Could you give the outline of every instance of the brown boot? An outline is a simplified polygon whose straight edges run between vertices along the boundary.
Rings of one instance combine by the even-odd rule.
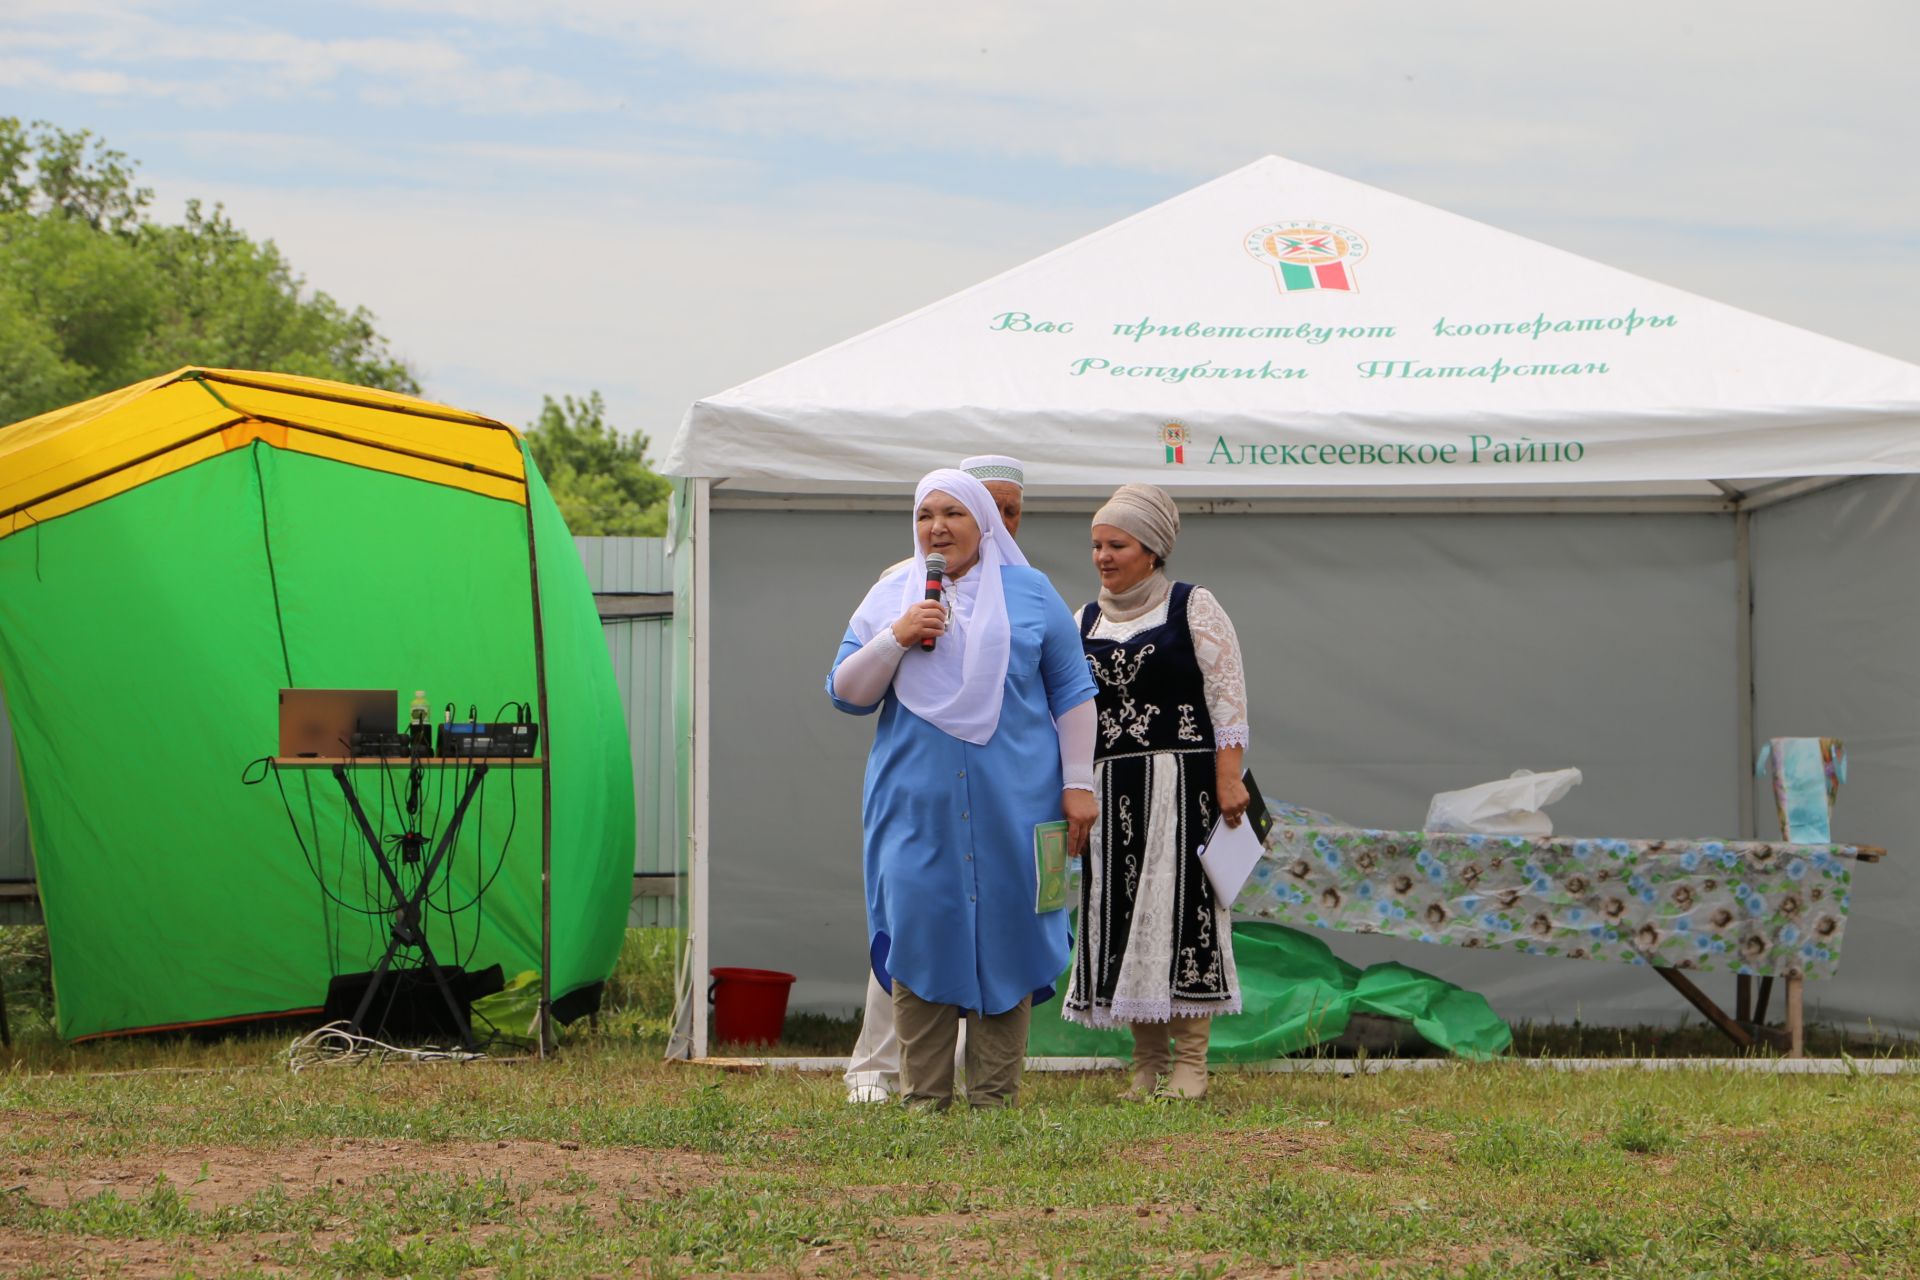
[[[1130,1087],[1119,1096],[1122,1101],[1135,1102],[1146,1101],[1154,1097],[1160,1078],[1168,1069],[1170,1057],[1168,1024],[1136,1022],[1129,1024],[1133,1036],[1134,1046]]]
[[[1173,1062],[1171,1074],[1155,1095],[1161,1099],[1188,1100],[1203,1098],[1207,1090],[1207,1054],[1210,1036],[1210,1016],[1172,1017],[1170,1025],[1173,1043]]]

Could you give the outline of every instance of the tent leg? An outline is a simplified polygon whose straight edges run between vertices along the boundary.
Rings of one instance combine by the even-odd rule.
[[[1805,1043],[1803,1013],[1803,976],[1796,972],[1789,972],[1785,980],[1785,1019],[1787,1039],[1787,1057],[1800,1058],[1805,1057]]]
[[[1669,967],[1653,966],[1655,972],[1677,990],[1710,1022],[1739,1047],[1752,1048],[1754,1038],[1722,1010],[1691,981],[1678,971]]]
[[[692,652],[692,789],[690,817],[689,922],[692,963],[690,1003],[693,1057],[705,1058],[709,1051],[710,1019],[706,996],[711,980],[710,928],[711,922],[710,868],[711,700],[711,480],[694,479],[691,534],[692,568],[692,610],[690,645]]]
[[[1735,542],[1736,644],[1735,665],[1737,685],[1736,830],[1742,839],[1754,839],[1755,680],[1754,671],[1753,589],[1751,545],[1751,514],[1743,508],[1734,513]]]
[[[541,794],[541,957],[536,1025],[536,1054],[543,1060],[553,1048],[552,1007],[552,783],[553,731],[550,723],[544,645],[544,630],[537,558],[537,539],[532,496],[532,483],[529,479],[524,486],[534,667],[538,721],[543,761],[539,769]],[[521,443],[524,473],[531,475],[535,465],[524,439]]]

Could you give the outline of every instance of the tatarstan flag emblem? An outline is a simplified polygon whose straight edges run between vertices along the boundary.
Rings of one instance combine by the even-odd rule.
[[[1271,266],[1279,292],[1326,291],[1352,292],[1358,289],[1353,267],[1367,255],[1366,241],[1351,229],[1334,224],[1304,220],[1284,220],[1263,225],[1246,235],[1243,246],[1252,257]]]
[[[1169,422],[1162,429],[1161,436],[1166,452],[1166,462],[1170,464],[1184,464],[1184,447],[1190,438],[1189,428],[1179,422]]]

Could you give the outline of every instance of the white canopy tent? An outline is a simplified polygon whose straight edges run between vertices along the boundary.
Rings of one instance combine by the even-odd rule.
[[[973,452],[1013,453],[1028,464],[1027,553],[1075,604],[1093,592],[1083,550],[1091,497],[1132,479],[1163,484],[1188,514],[1174,572],[1213,587],[1234,614],[1247,656],[1255,733],[1250,759],[1267,792],[1371,826],[1417,826],[1430,793],[1530,767],[1582,766],[1589,781],[1554,810],[1559,831],[1626,836],[1767,833],[1748,772],[1758,737],[1814,733],[1848,739],[1855,771],[1835,819],[1840,837],[1892,845],[1892,861],[1862,869],[1841,979],[1808,988],[1811,1016],[1920,1029],[1912,920],[1920,898],[1900,837],[1920,805],[1920,680],[1909,673],[1920,516],[1911,474],[1920,470],[1920,368],[1728,307],[1271,156],[950,298],[691,407],[663,466],[688,480],[676,536],[688,611],[689,862],[695,991],[716,961],[795,971],[800,1006],[854,1007],[865,976],[857,795],[870,724],[832,713],[820,688],[846,618],[875,573],[907,551],[906,495],[919,474]],[[1328,939],[1356,963],[1394,957],[1485,992],[1508,1017],[1638,1023],[1676,1015],[1672,993],[1630,970],[1353,937]]]

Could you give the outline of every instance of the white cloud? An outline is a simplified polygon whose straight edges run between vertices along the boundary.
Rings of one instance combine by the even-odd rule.
[[[121,72],[95,69],[67,69],[40,60],[15,57],[0,57],[0,87],[29,90],[48,89],[98,97],[163,97],[184,99],[198,91],[198,86],[188,82],[135,77]]]
[[[250,189],[275,181],[307,187],[328,179],[374,190],[390,185],[428,191],[476,193],[506,185],[541,193],[557,207],[586,198],[603,204],[625,190],[659,191],[708,177],[747,178],[754,170],[737,157],[666,148],[616,149],[494,141],[438,142],[400,136],[373,141],[324,134],[244,130],[183,130],[169,140],[183,156],[185,167],[211,171],[240,169],[251,176]]]
[[[108,23],[123,22],[163,8],[168,0],[8,0],[5,15],[10,21],[23,22],[55,19],[67,22],[83,19],[93,22]]]
[[[913,154],[949,152],[1151,172],[1200,180],[1270,151],[1354,176],[1414,175],[1421,192],[1464,186],[1493,190],[1493,203],[1545,210],[1593,201],[1593,184],[1628,182],[1628,200],[1656,204],[1679,218],[1736,227],[1788,225],[1893,230],[1920,201],[1920,99],[1908,63],[1920,40],[1920,8],[1906,0],[1872,0],[1818,22],[1782,0],[1620,0],[1598,7],[1386,0],[1316,16],[1248,0],[1175,9],[1145,0],[1034,4],[1005,0],[941,7],[872,0],[763,0],[750,6],[659,0],[640,9],[617,0],[554,0],[536,7],[478,0],[384,0],[382,7],[520,29],[566,24],[655,57],[674,51],[733,87],[692,92],[662,117],[676,127],[716,128],[746,139],[810,141]]]
[[[10,82],[102,94],[182,97],[190,86],[206,101],[225,101],[237,95],[233,83],[243,83],[246,94],[280,99],[342,91],[379,106],[424,103],[482,115],[537,115],[606,109],[618,102],[618,94],[590,89],[574,78],[522,65],[478,61],[451,40],[426,36],[315,38],[259,26],[208,27],[165,20],[128,10],[81,24],[56,10],[42,10],[43,27],[0,27],[0,44],[33,48],[83,65],[78,69],[55,70],[44,62],[17,67]],[[147,78],[124,68],[193,69],[194,81]]]
[[[660,178],[674,178],[694,174],[726,172],[746,174],[751,166],[737,157],[653,149],[622,150],[554,145],[513,144],[496,142],[453,143],[442,149],[446,154],[474,159],[501,166],[578,175]]]

